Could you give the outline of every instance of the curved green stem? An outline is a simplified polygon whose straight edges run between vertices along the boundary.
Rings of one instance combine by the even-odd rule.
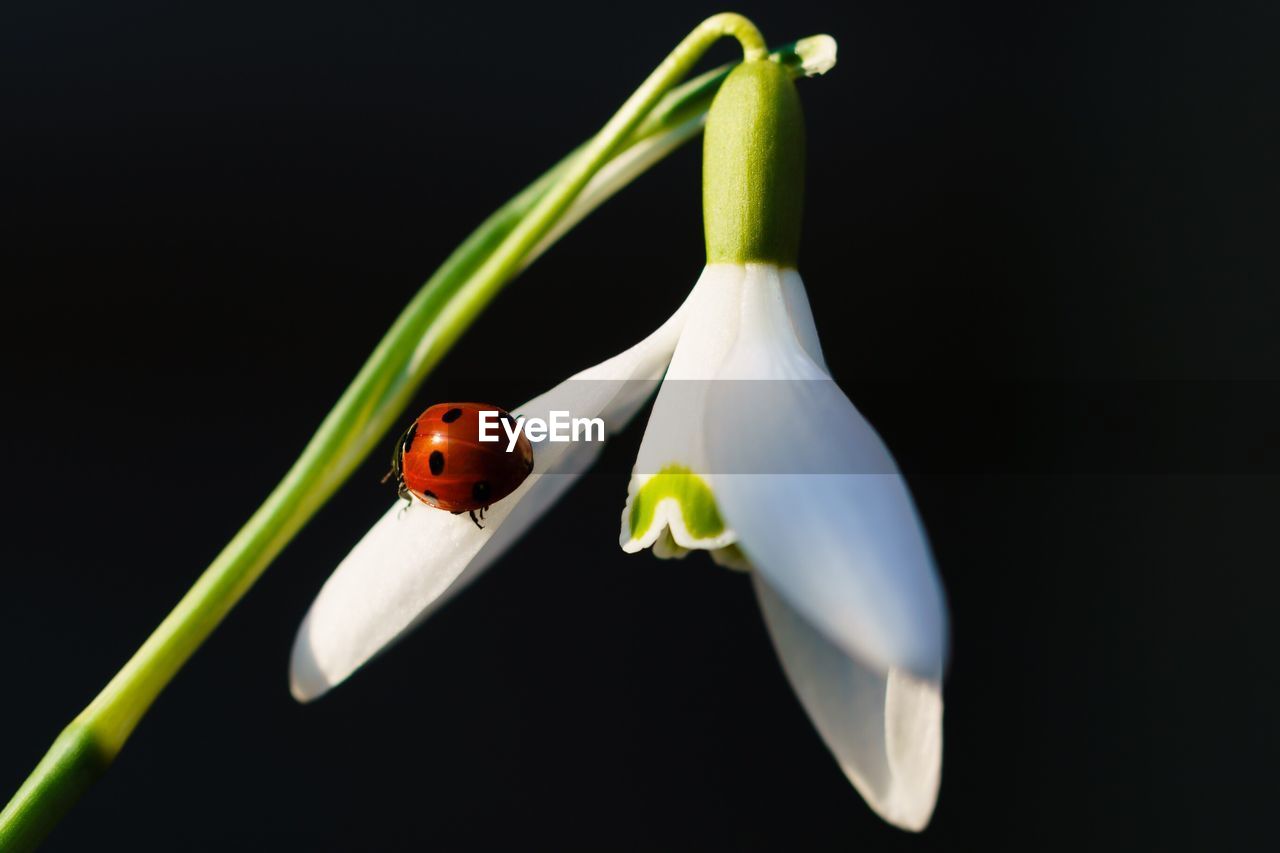
[[[56,740],[46,756],[0,814],[0,853],[32,850],[76,800],[109,765],[160,692],[268,566],[390,429],[424,378],[502,287],[568,228],[660,158],[698,132],[712,96],[729,67],[709,72],[676,89],[671,88],[719,36],[730,35],[741,41],[746,59],[760,58],[766,48],[758,31],[742,16],[727,14],[709,18],[684,39],[595,137],[552,168],[481,224],[432,276],[396,320],[284,478],[131,659]],[[827,37],[813,37],[772,55],[795,75],[823,73],[835,59]]]
[[[588,181],[621,146],[623,142],[674,83],[685,76],[710,45],[723,36],[732,35],[743,44],[744,58],[763,55],[767,52],[760,32],[746,19],[730,12],[710,17],[692,31],[650,75],[578,155],[562,180],[542,197],[493,254],[489,256],[444,308],[439,318],[418,346],[417,357],[433,365],[449,349],[469,323],[468,318],[489,302],[510,276],[520,268],[523,258],[554,225]]]

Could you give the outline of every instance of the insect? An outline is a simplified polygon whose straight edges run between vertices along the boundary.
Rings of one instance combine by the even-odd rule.
[[[512,493],[534,469],[532,445],[524,434],[520,434],[514,447],[508,452],[506,439],[491,443],[479,442],[480,411],[497,412],[498,419],[513,425],[515,417],[496,406],[474,403],[445,403],[432,406],[419,415],[398,440],[393,454],[391,471],[383,479],[384,483],[394,477],[401,498],[411,501],[415,498],[429,506],[460,514],[467,511],[472,521],[481,528],[480,520],[490,505]]]

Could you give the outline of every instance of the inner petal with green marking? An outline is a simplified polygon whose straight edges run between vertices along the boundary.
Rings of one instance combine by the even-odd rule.
[[[687,549],[720,549],[732,544],[737,537],[726,525],[718,509],[713,491],[706,479],[680,464],[669,464],[648,478],[633,477],[624,517],[624,529],[630,536],[622,544],[624,551],[635,552],[653,545],[666,530],[679,550],[663,549],[669,556],[681,556]]]

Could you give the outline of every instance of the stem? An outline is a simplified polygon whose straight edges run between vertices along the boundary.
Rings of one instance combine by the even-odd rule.
[[[750,21],[735,13],[722,13],[708,18],[687,36],[629,98],[598,134],[585,145],[564,178],[539,200],[508,237],[468,280],[444,308],[437,323],[430,328],[417,349],[432,365],[449,349],[469,323],[471,317],[490,301],[511,275],[519,270],[523,258],[554,225],[588,181],[620,147],[622,143],[673,84],[685,76],[710,45],[723,36],[731,35],[743,45],[744,61],[765,56],[767,52],[762,36]]]
[[[0,852],[32,850],[95,779],[107,768],[156,697],[285,546],[347,478],[392,425],[425,377],[501,288],[551,244],[564,220],[576,222],[667,152],[697,133],[713,93],[729,69],[710,72],[668,93],[716,39],[728,34],[741,41],[746,60],[764,56],[764,43],[757,29],[742,16],[722,13],[706,20],[683,40],[592,140],[560,162],[492,215],[453,252],[398,317],[281,482],[124,667],[64,731],[0,815]],[[774,56],[795,74],[805,73],[805,51],[789,47]]]

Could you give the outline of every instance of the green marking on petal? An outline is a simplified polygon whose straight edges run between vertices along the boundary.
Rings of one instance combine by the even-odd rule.
[[[653,523],[657,507],[665,499],[673,499],[678,503],[685,526],[689,534],[697,539],[709,539],[721,535],[725,529],[712,490],[703,479],[684,466],[675,464],[666,466],[644,484],[632,499],[629,522],[632,539],[639,538]]]

